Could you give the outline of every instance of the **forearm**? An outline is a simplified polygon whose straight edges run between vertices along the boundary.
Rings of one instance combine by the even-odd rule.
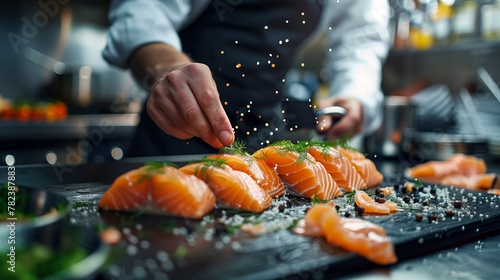
[[[133,75],[136,79],[145,89],[149,91],[153,90],[157,83],[163,79],[167,73],[181,65],[192,62],[190,58],[185,54],[176,50],[175,48],[167,44],[161,43],[151,43],[142,46],[134,52],[129,60],[128,65],[131,69]]]

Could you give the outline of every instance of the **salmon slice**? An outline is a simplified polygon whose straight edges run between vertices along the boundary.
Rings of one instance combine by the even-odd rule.
[[[144,168],[135,169],[119,176],[113,183],[106,193],[102,197],[98,205],[100,209],[111,210],[127,210],[139,206],[145,201],[149,194],[150,185],[149,174]]]
[[[215,205],[215,196],[205,182],[198,178],[192,175],[188,175],[172,167],[163,167],[163,173],[153,176],[151,183],[151,198],[158,207],[167,212],[178,216],[195,219],[201,218],[214,209]]]
[[[431,161],[421,164],[409,169],[407,173],[410,177],[417,178],[429,182],[436,183],[440,183],[440,179],[446,176],[453,175],[458,175],[469,176],[483,174],[486,172],[486,165],[484,160],[471,156],[467,156],[463,154],[455,154],[445,161]]]
[[[355,168],[365,181],[367,187],[372,187],[381,184],[383,180],[383,176],[377,169],[373,161],[366,158],[363,154],[358,151],[341,147],[337,147],[340,153],[347,157],[351,162]]]
[[[363,189],[367,186],[365,181],[348,158],[340,153],[336,148],[328,146],[313,145],[308,147],[308,152],[314,157],[316,161],[320,162],[331,176],[341,188],[348,192],[352,192],[354,190],[358,190]]]
[[[263,160],[255,158],[255,157],[237,154],[234,155],[230,154],[225,154],[221,155],[213,155],[207,158],[216,158],[223,159],[227,165],[231,167],[233,170],[237,170],[245,173],[251,176],[253,180],[273,198],[282,196],[285,192],[285,187],[282,180],[279,177],[275,170],[271,169]]]
[[[316,204],[307,212],[303,220],[301,220],[293,230],[294,233],[309,236],[319,237],[322,236],[330,243],[360,255],[373,262],[384,265],[396,263],[397,257],[394,250],[394,246],[386,234],[384,229],[366,220],[354,218],[343,218],[338,215],[333,207],[323,204]]]
[[[388,214],[393,211],[397,208],[397,204],[391,201],[387,201],[383,203],[379,203],[374,201],[370,196],[363,191],[356,191],[355,196],[355,200],[357,205],[362,207],[365,209],[365,213]]]
[[[492,187],[496,174],[492,173],[490,174],[482,174],[466,176],[462,175],[453,175],[447,176],[441,179],[439,183],[443,185],[449,185],[464,188],[476,190],[488,190]]]
[[[322,200],[327,200],[344,195],[336,183],[326,170],[324,166],[319,163],[307,152],[307,147],[304,152],[290,151],[287,147],[279,146],[270,146],[259,150],[254,153],[254,157],[261,159],[272,169],[276,170],[279,176],[285,183],[288,187],[289,191],[294,194],[311,198],[315,196]]]
[[[200,162],[186,165],[178,170],[187,174],[196,176],[204,181],[214,193],[217,199],[223,204],[236,209],[255,212],[261,212],[268,208],[273,204],[271,198],[248,174],[233,169],[227,165],[212,165],[208,162]]]

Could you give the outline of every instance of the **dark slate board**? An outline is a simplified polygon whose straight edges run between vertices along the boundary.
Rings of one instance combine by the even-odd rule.
[[[156,277],[167,276],[171,279],[302,279],[308,277],[335,277],[376,267],[376,265],[354,254],[329,244],[320,238],[308,238],[296,235],[287,230],[283,230],[258,237],[249,236],[243,233],[232,235],[230,243],[224,243],[223,238],[215,236],[213,240],[207,241],[198,235],[194,246],[189,245],[184,236],[175,234],[170,230],[174,224],[179,227],[188,224],[188,228],[195,229],[200,226],[200,222],[196,221],[146,214],[138,215],[98,210],[96,204],[110,184],[104,183],[72,184],[48,187],[76,203],[69,219],[71,223],[94,228],[98,225],[114,225],[125,233],[120,244],[115,246],[111,261],[112,265],[103,271],[101,277],[105,279],[123,279],[127,277]],[[438,205],[430,213],[436,212],[441,219],[436,223],[431,223],[425,218],[420,222],[415,221],[415,211],[407,210],[386,216],[362,216],[383,227],[395,245],[397,255],[400,261],[481,238],[485,236],[500,233],[500,196],[468,190],[439,186],[444,190],[449,190],[449,195],[443,200],[433,200],[430,205]],[[440,215],[446,208],[465,213],[460,217],[442,219]],[[453,209],[454,199],[467,198],[460,209]],[[178,248],[187,248],[182,258],[176,259],[175,256],[184,251]],[[231,245],[236,240],[240,246],[235,247]],[[395,183],[386,181],[383,185],[391,185]]]

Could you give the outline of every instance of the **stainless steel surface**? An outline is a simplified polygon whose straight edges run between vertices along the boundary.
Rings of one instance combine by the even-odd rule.
[[[403,151],[411,157],[421,160],[445,160],[456,153],[461,153],[469,155],[473,155],[482,158],[486,158],[490,157],[489,146],[489,142],[488,138],[483,136],[451,133],[427,132],[416,131],[412,129],[405,129],[403,135],[403,144],[402,142]]]
[[[387,96],[384,102],[383,122],[380,128],[372,135],[366,138],[365,142],[367,151],[369,152],[387,157],[395,157],[400,155],[402,150],[401,147],[401,143],[403,131],[406,127],[415,127],[415,106],[410,104],[408,98],[396,96]]]

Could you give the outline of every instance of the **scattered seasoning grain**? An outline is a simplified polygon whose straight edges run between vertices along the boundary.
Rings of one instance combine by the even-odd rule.
[[[417,187],[413,185],[412,187],[411,187],[413,192],[417,191]]]
[[[417,197],[416,196],[413,200],[414,203],[418,203],[419,202],[419,198]]]
[[[430,193],[433,195],[437,194],[436,193],[436,189],[434,188],[430,190]]]
[[[347,210],[344,215],[346,217],[350,217],[351,215]]]
[[[361,216],[364,212],[365,211],[364,207],[360,206],[358,207],[356,207],[355,210],[358,216]]]
[[[421,204],[424,206],[429,206],[429,200],[427,199]]]
[[[283,212],[285,210],[285,206],[282,204],[280,204],[278,208],[279,212]]]
[[[192,234],[194,231],[195,230],[193,226],[189,224],[187,224],[183,227],[185,227],[187,234]]]
[[[454,207],[457,208],[461,208],[462,204],[463,203],[459,200],[456,200],[454,203]]]
[[[405,203],[409,203],[410,199],[410,197],[409,196],[405,196],[403,199],[403,200]]]
[[[416,213],[415,216],[416,221],[420,222],[421,220],[422,222],[423,217],[424,216],[420,213]]]
[[[383,195],[383,192],[379,189],[381,188],[376,188],[375,193],[376,195],[380,195],[382,193]]]
[[[227,234],[228,232],[226,226],[222,223],[219,222],[215,224],[215,232],[217,236],[224,235],[222,234]]]
[[[454,215],[454,214],[453,210],[449,209],[445,211],[446,215],[449,217],[453,217]]]
[[[335,207],[335,208],[338,212],[340,209],[340,205],[336,204]]]
[[[430,222],[434,221],[438,221],[438,217],[434,214],[428,216],[428,221]]]
[[[381,203],[385,203],[386,201],[384,198],[380,197],[376,199],[376,202]]]
[[[418,189],[419,192],[423,192],[424,188],[423,186],[420,186]]]

